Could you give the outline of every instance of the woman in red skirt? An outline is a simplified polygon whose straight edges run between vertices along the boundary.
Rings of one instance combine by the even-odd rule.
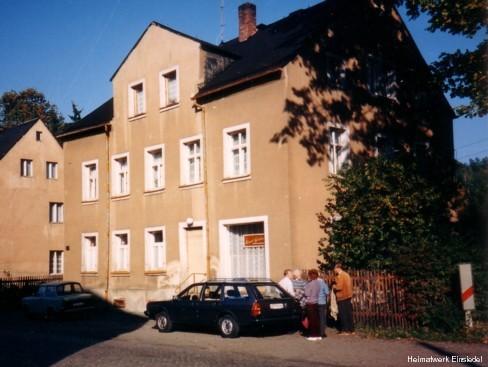
[[[321,340],[320,329],[320,322],[318,304],[318,298],[321,286],[318,280],[318,270],[312,269],[308,271],[309,282],[306,284],[304,293],[306,298],[306,312],[308,320],[308,335],[307,339],[312,341]]]

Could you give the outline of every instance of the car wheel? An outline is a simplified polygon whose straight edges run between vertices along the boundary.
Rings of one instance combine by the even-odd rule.
[[[221,317],[218,322],[218,325],[220,333],[223,338],[234,338],[238,336],[239,334],[239,326],[235,319],[232,317],[228,315]]]
[[[162,312],[158,314],[157,314],[155,318],[156,322],[156,326],[160,333],[161,332],[169,332],[173,330],[173,324],[167,312]]]

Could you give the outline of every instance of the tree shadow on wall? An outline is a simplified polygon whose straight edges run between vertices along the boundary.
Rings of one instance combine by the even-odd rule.
[[[428,68],[398,14],[391,5],[377,6],[366,0],[354,1],[327,1],[319,11],[304,10],[296,35],[303,38],[303,46],[292,64],[303,72],[308,81],[306,85],[294,84],[283,108],[288,115],[287,124],[271,138],[272,143],[283,143],[296,139],[307,154],[307,163],[312,166],[319,165],[331,160],[333,152],[332,145],[341,145],[340,137],[341,129],[348,129],[351,149],[350,158],[371,157],[378,151],[384,154],[405,153],[410,156],[419,155],[452,157],[452,112],[440,90],[433,82]]]

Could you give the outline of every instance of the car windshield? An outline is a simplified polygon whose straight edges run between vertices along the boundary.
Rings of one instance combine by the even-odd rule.
[[[256,289],[258,298],[267,300],[288,298],[286,297],[289,297],[276,286],[272,284],[262,284],[260,285],[256,285]]]

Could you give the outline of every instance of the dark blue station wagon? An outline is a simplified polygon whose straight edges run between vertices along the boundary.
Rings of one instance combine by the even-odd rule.
[[[237,337],[243,328],[259,328],[269,325],[295,327],[299,323],[301,312],[297,301],[277,284],[269,280],[227,279],[225,280],[212,280],[191,285],[169,301],[154,301],[147,304],[145,314],[156,321],[156,326],[160,332],[168,332],[180,325],[207,327],[217,327],[223,338],[230,338]]]

